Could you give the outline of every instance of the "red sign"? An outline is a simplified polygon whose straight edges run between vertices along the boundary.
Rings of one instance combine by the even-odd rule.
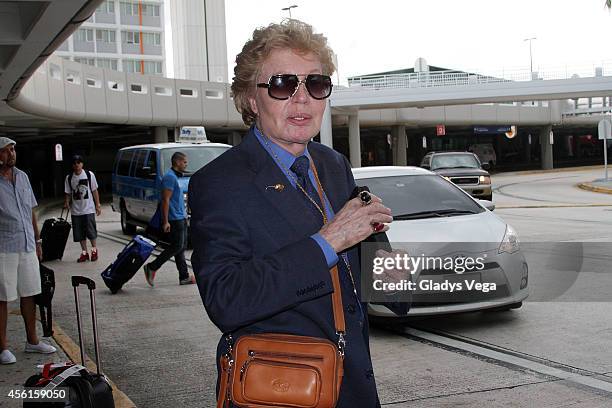
[[[439,136],[444,136],[445,134],[445,125],[436,125],[436,135]]]

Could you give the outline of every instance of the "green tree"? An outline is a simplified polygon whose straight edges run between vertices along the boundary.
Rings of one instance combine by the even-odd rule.
[[[612,9],[612,0],[606,0],[605,3],[605,7],[609,8],[607,9]]]

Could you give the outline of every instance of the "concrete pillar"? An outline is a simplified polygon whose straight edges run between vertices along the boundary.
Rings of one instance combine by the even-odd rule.
[[[522,158],[523,162],[528,163],[530,163],[531,159],[531,143],[533,143],[533,138],[531,134],[527,134],[529,135],[526,135],[524,140],[523,143],[523,153]]]
[[[169,141],[168,134],[168,127],[159,126],[154,128],[154,142],[157,143],[166,143]]]
[[[540,132],[541,159],[541,168],[546,170],[547,169],[553,169],[553,146],[551,143],[551,139],[552,127],[553,126],[549,125],[542,128]]]
[[[360,135],[360,130],[358,113],[349,116],[349,151],[350,155],[349,159],[351,164],[353,168],[357,168],[361,167],[361,158]]]
[[[404,125],[396,125],[391,127],[391,134],[394,142],[397,141],[397,142],[393,144],[394,148],[393,155],[393,165],[400,166],[407,166],[407,138]]]
[[[241,143],[242,139],[242,135],[237,131],[233,131],[228,137],[228,144],[231,144],[232,146],[236,146]]]
[[[327,147],[333,148],[332,123],[332,117],[330,103],[329,98],[326,101],[326,107],[323,116],[321,125],[320,136],[320,142],[324,145],[329,146]]]

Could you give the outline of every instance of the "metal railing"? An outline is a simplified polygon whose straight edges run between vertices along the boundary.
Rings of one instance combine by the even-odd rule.
[[[373,75],[354,77],[348,79],[349,88],[385,89],[402,88],[425,88],[436,87],[465,86],[494,83],[502,83],[524,81],[558,80],[563,79],[584,78],[608,76],[612,76],[612,62],[602,62],[604,63],[576,66],[556,67],[542,71],[532,71],[521,69],[511,70],[488,74],[465,72],[455,70],[443,71],[432,71],[385,75]]]

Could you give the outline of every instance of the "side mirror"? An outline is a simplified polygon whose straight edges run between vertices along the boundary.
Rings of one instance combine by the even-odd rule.
[[[486,200],[481,200],[479,199],[478,201],[479,203],[490,211],[494,211],[495,207],[495,205],[492,201]]]
[[[483,163],[482,166],[481,166],[483,170],[489,171],[491,168],[490,164],[488,163]]]

